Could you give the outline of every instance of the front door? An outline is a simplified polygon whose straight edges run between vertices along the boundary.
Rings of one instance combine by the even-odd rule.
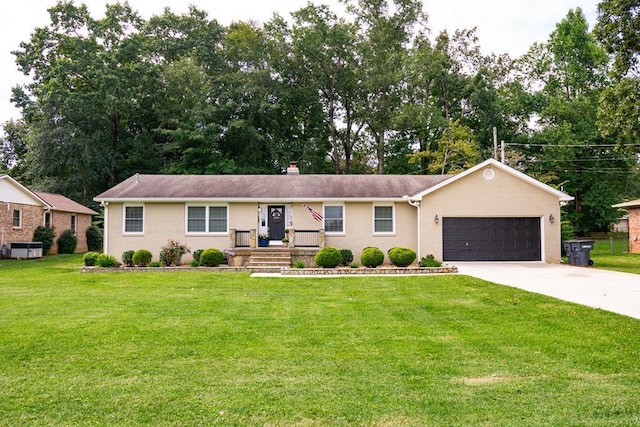
[[[285,206],[268,206],[268,220],[269,234],[270,240],[282,240],[285,236],[285,228],[286,223],[285,216]]]

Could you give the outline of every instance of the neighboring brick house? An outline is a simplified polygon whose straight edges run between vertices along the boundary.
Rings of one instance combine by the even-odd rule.
[[[628,222],[629,244],[629,252],[634,253],[640,253],[640,199],[634,200],[614,205],[612,207],[623,209],[628,211]]]
[[[54,227],[56,234],[56,239],[65,229],[73,229],[76,233],[78,240],[77,252],[87,252],[87,245],[85,233],[91,222],[92,216],[98,213],[61,195],[41,192],[33,192],[8,175],[0,173],[0,246],[9,247],[14,242],[31,242],[36,228],[41,225]],[[58,252],[55,243],[50,252],[52,254]]]

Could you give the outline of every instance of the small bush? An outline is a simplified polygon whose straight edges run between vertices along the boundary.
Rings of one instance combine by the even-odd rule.
[[[351,250],[347,249],[341,249],[340,251],[342,258],[342,262],[341,264],[345,266],[349,265],[353,260],[353,253]]]
[[[83,257],[83,261],[85,266],[95,266],[98,258],[101,254],[96,252],[86,252]]]
[[[303,261],[300,260],[293,263],[293,268],[299,268],[297,269],[305,268],[305,265]]]
[[[135,266],[142,267],[146,267],[151,262],[152,256],[151,252],[145,249],[139,249],[133,254],[132,261]]]
[[[379,248],[373,247],[366,247],[362,252],[360,257],[363,265],[370,268],[374,268],[380,266],[384,261],[384,254]]]
[[[189,264],[190,267],[199,267],[200,265],[200,264],[197,260],[193,259]]]
[[[219,250],[214,248],[209,248],[211,249],[206,249],[201,253],[200,258],[200,265],[210,267],[216,267],[224,261],[224,257],[223,253]]]
[[[77,247],[77,238],[75,234],[72,229],[68,229],[63,231],[63,232],[57,240],[58,250],[58,254],[73,254]]]
[[[87,243],[88,251],[94,251],[98,252],[102,250],[103,237],[100,229],[96,226],[91,226],[87,228],[85,235]]]
[[[135,252],[136,251],[130,250],[128,250],[122,253],[121,259],[123,264],[128,267],[134,267],[133,256]]]
[[[401,267],[405,267],[411,264],[415,261],[416,257],[416,252],[412,249],[404,247],[393,247],[388,253],[390,261],[396,266]]]
[[[54,243],[55,237],[55,232],[54,228],[50,227],[38,226],[35,230],[33,236],[33,242],[42,242],[43,246],[43,255],[48,255],[50,250]]]
[[[430,254],[421,259],[420,262],[420,266],[423,267],[438,267],[442,266],[442,262],[435,260],[434,256]]]
[[[359,264],[354,262],[351,262],[349,265],[350,268],[359,268]]]
[[[198,249],[194,251],[192,255],[193,255],[193,259],[199,263],[200,262],[200,258],[201,254],[203,251],[203,249]]]
[[[161,267],[161,263],[158,261],[153,261],[148,264],[148,267],[154,268],[158,268]]]
[[[331,247],[325,247],[316,254],[314,258],[316,265],[327,268],[333,268],[341,264],[342,260],[342,256],[339,250],[335,248]]]
[[[173,240],[168,240],[168,244],[161,248],[160,257],[159,255],[161,265],[168,266],[174,265],[178,267],[181,263],[182,256],[190,252],[186,245],[182,245],[178,242]]]
[[[119,263],[117,259],[113,256],[104,254],[100,254],[97,258],[96,261],[96,265],[103,268],[114,268],[119,267]]]

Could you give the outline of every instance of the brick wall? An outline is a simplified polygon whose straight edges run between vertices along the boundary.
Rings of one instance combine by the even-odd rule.
[[[50,254],[57,254],[57,238],[66,230],[71,228],[71,216],[76,215],[76,236],[78,240],[78,244],[75,252],[85,252],[89,249],[87,248],[86,231],[91,224],[92,217],[90,215],[74,214],[68,212],[56,211],[52,211],[52,225],[55,230],[55,235],[54,244],[50,251]]]
[[[629,251],[632,253],[640,253],[640,208],[628,208],[629,220]]]
[[[43,225],[43,215],[44,211],[41,206],[26,205],[14,203],[4,204],[0,204],[0,232],[4,232],[4,239],[9,247],[12,242],[31,242],[33,239],[33,233],[38,226]],[[13,223],[13,212],[20,209],[22,218],[20,228],[14,228]]]

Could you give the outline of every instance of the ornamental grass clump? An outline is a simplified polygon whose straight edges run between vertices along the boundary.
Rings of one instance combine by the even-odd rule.
[[[337,248],[329,247],[325,247],[316,254],[314,258],[315,263],[320,267],[329,268],[334,268],[342,263],[342,256],[340,252]]]
[[[389,258],[393,265],[400,267],[405,267],[411,264],[415,261],[416,257],[416,252],[410,248],[402,247],[395,247],[390,249],[388,253]]]
[[[116,268],[120,265],[118,261],[114,256],[105,254],[101,254],[97,257],[96,261],[96,265],[103,268]]]
[[[146,267],[151,262],[152,256],[151,252],[145,249],[138,249],[133,255],[132,260],[134,265],[140,267]]]
[[[375,247],[366,247],[362,252],[360,257],[363,265],[370,268],[374,268],[380,266],[384,261],[384,254],[379,248]]]
[[[216,267],[220,265],[224,261],[224,257],[223,253],[219,250],[214,248],[210,248],[202,251],[199,258],[199,265],[207,267]]]

